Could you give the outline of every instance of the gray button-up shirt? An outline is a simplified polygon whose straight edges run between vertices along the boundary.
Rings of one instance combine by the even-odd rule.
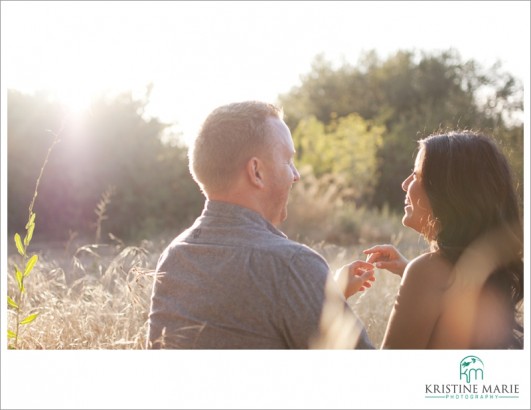
[[[280,231],[254,211],[233,204],[207,200],[202,214],[191,227],[178,236],[164,251],[159,260],[153,289],[149,319],[148,348],[264,349],[309,348],[309,339],[317,333],[325,295],[324,290],[329,271],[328,264],[320,255],[308,247],[290,240]],[[371,347],[364,331],[362,343],[357,347]]]

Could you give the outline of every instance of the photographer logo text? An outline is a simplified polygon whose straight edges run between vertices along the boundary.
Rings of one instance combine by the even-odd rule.
[[[429,384],[425,385],[425,399],[468,400],[487,400],[510,399],[518,399],[520,392],[519,384],[489,384],[484,383],[486,374],[486,370],[483,360],[476,356],[469,355],[463,358],[459,364],[459,383]]]

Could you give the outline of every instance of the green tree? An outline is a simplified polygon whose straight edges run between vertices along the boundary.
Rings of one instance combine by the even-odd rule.
[[[378,164],[376,155],[382,143],[382,134],[385,129],[381,126],[375,126],[364,120],[357,114],[351,114],[345,117],[332,119],[327,127],[313,115],[300,121],[293,134],[294,142],[297,152],[298,164],[302,166],[307,165],[312,166],[315,176],[319,178],[327,174],[338,176],[337,180],[344,181],[345,196],[349,195],[350,199],[356,200],[363,196],[371,194],[377,181]]]
[[[502,142],[511,159],[518,181],[522,179],[521,172],[523,137],[522,122],[518,120],[522,114],[522,83],[508,73],[502,71],[499,63],[486,70],[473,60],[463,61],[455,49],[436,53],[399,51],[384,61],[380,60],[374,50],[364,54],[354,66],[345,63],[336,69],[320,55],[316,57],[308,74],[301,77],[301,84],[279,98],[286,115],[286,121],[292,130],[296,130],[299,123],[313,116],[326,128],[337,118],[342,118],[356,112],[365,120],[384,127],[382,143],[377,152],[378,171],[374,177],[379,179],[373,196],[367,195],[364,199],[366,203],[381,206],[388,204],[397,209],[403,205],[403,194],[400,184],[410,171],[418,139],[440,130],[463,128],[479,130],[494,136]],[[344,149],[340,155],[349,156],[355,151]]]

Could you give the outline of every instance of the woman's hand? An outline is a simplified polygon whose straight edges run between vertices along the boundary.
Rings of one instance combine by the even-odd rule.
[[[397,275],[402,276],[406,266],[409,262],[394,246],[386,244],[387,245],[377,245],[363,251],[367,256],[366,262],[369,263],[374,264],[374,267],[381,269],[385,269]]]
[[[363,291],[371,287],[371,282],[374,282],[374,266],[370,263],[357,260],[349,264],[345,265],[336,271],[334,277],[335,280],[343,291],[345,298],[348,298],[359,291]]]

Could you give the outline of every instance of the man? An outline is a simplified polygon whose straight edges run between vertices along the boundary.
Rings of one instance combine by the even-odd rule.
[[[149,315],[148,348],[261,349],[309,348],[318,335],[330,268],[321,256],[306,246],[289,240],[276,226],[286,219],[288,195],[293,183],[299,180],[300,176],[293,162],[295,151],[290,132],[283,120],[281,110],[270,104],[252,101],[231,104],[217,108],[208,116],[189,152],[190,171],[206,198],[203,212],[193,225],[178,236],[161,255],[157,268]],[[341,296],[342,304],[355,323],[357,347],[372,348],[364,328]],[[337,285],[332,293],[341,294]]]

